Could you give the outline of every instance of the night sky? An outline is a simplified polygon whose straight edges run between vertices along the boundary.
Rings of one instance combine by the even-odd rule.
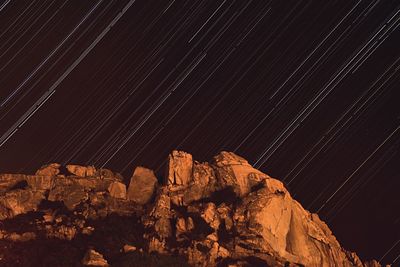
[[[117,0],[93,0],[89,1],[67,0],[2,0],[0,6],[0,172],[31,173],[48,162],[73,163],[110,168],[129,178],[135,166],[142,165],[156,170],[159,176],[163,175],[168,153],[175,148],[189,152],[199,161],[206,161],[222,150],[233,151],[264,172],[283,181],[294,197],[307,209],[320,215],[328,224],[345,249],[356,251],[364,260],[373,258],[400,266],[400,87],[400,4],[399,0],[341,1],[301,0],[171,0]]]

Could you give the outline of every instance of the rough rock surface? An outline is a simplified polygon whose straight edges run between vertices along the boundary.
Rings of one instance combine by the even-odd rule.
[[[26,190],[18,189],[3,193],[5,194],[0,197],[0,219],[4,219],[13,217],[17,215],[26,213],[30,211],[34,211],[37,210],[40,203],[45,196],[43,191]]]
[[[168,166],[167,184],[174,185],[187,185],[191,178],[192,174],[193,160],[191,155],[182,151],[174,151],[169,155]]]
[[[96,169],[92,166],[88,166],[72,165],[73,164],[65,166],[70,173],[80,177],[95,176],[96,174]]]
[[[108,188],[108,191],[111,197],[123,199],[126,199],[127,197],[127,192],[125,184],[116,181],[111,183]]]
[[[152,198],[157,184],[157,179],[153,171],[149,169],[142,167],[137,167],[134,172],[130,181],[127,194],[128,199],[132,200],[139,204],[145,204],[149,202]]]
[[[173,262],[171,266],[228,266],[334,266],[378,267],[382,265],[375,261],[363,262],[355,253],[344,250],[328,227],[318,216],[305,210],[290,194],[279,180],[274,179],[254,168],[244,159],[230,152],[220,152],[209,164],[194,161],[189,153],[174,150],[169,156],[164,182],[159,185],[153,171],[142,167],[135,168],[127,190],[122,176],[105,169],[97,169],[92,166],[66,165],[70,175],[60,175],[60,164],[54,163],[44,166],[33,175],[13,174],[0,174],[0,266],[75,266],[79,264],[97,266],[140,266],[147,265],[154,260],[157,265],[163,265],[161,261]],[[93,247],[102,251],[103,255],[95,251]],[[88,252],[82,256],[81,250]],[[154,255],[159,255],[157,259],[153,259]]]
[[[107,261],[103,258],[103,255],[92,249],[89,249],[86,253],[82,261],[83,264],[87,266],[109,266]]]
[[[36,171],[35,175],[51,176],[55,176],[59,174],[60,172],[59,168],[62,166],[58,163],[51,163],[46,165],[45,165],[40,168],[40,169]]]

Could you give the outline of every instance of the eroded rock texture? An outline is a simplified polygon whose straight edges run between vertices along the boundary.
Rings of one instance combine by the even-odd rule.
[[[294,199],[279,180],[274,179],[254,168],[244,159],[230,152],[221,152],[209,163],[201,163],[193,160],[192,155],[182,151],[173,151],[169,156],[164,182],[159,184],[153,171],[143,167],[136,167],[128,184],[120,175],[109,170],[96,168],[92,166],[67,165],[68,175],[60,174],[60,164],[54,163],[44,166],[33,175],[11,174],[0,174],[0,218],[3,222],[0,227],[0,266],[27,266],[24,257],[30,257],[32,243],[43,255],[29,266],[45,265],[45,261],[53,262],[53,266],[77,266],[81,264],[97,266],[144,266],[134,264],[152,264],[154,255],[159,255],[154,266],[169,262],[175,266],[347,266],[367,267],[380,266],[378,262],[362,262],[357,255],[342,248],[328,227],[318,216],[307,211]],[[68,252],[68,260],[63,259],[63,255],[50,252],[46,247],[48,243],[54,244],[55,240],[62,240],[55,244]]]

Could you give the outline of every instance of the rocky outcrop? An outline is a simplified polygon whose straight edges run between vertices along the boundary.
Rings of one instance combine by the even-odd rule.
[[[168,161],[166,179],[165,183],[167,186],[172,202],[176,205],[186,205],[192,202],[212,196],[210,195],[217,190],[217,182],[214,169],[207,163],[201,163],[192,160],[192,156],[186,152],[180,151],[173,151],[169,156]]]
[[[36,171],[35,175],[42,176],[55,176],[59,174],[60,172],[59,168],[62,166],[58,163],[51,163],[46,165],[45,165],[40,168],[40,169]]]
[[[97,173],[96,169],[92,166],[88,166],[72,165],[73,164],[65,166],[70,173],[79,177],[82,177],[95,176]]]
[[[271,177],[267,176],[269,175],[264,174],[258,170],[253,168],[246,160],[238,156],[231,152],[222,152],[214,157],[214,164],[220,189],[231,187],[235,193],[239,196],[244,196],[251,192],[252,188],[257,185],[262,181]]]
[[[230,152],[221,152],[209,163],[201,163],[194,160],[190,154],[180,151],[174,151],[169,155],[164,183],[158,184],[154,171],[141,167],[135,168],[127,189],[125,182],[121,176],[108,170],[76,165],[66,165],[70,175],[59,174],[60,165],[55,163],[44,166],[33,175],[8,174],[0,175],[0,220],[7,221],[30,212],[43,214],[30,227],[35,229],[20,233],[0,229],[0,239],[28,242],[38,238],[55,239],[73,242],[78,238],[98,238],[96,222],[115,215],[131,218],[123,226],[140,232],[134,239],[122,233],[120,243],[114,240],[118,230],[111,225],[106,239],[118,249],[104,246],[102,251],[114,251],[128,255],[134,253],[154,253],[167,256],[179,255],[192,266],[341,266],[373,267],[380,266],[378,262],[362,262],[355,253],[345,251],[327,226],[318,216],[305,210],[290,194],[280,181],[269,176],[252,167],[246,160]],[[108,254],[103,256],[89,247],[82,263],[86,265],[108,266]]]
[[[38,210],[40,205],[43,201],[62,202],[68,210],[73,211],[79,206],[83,206],[86,210],[87,215],[93,215],[99,213],[105,216],[110,213],[115,212],[123,214],[132,213],[134,205],[126,198],[126,186],[122,182],[121,176],[108,170],[102,169],[97,171],[94,167],[84,167],[76,165],[67,165],[67,169],[75,175],[66,176],[59,174],[60,164],[53,163],[42,167],[37,171],[35,175],[30,175],[10,174],[0,175],[0,190],[0,219],[5,219],[14,217],[17,215]]]
[[[270,184],[271,179],[266,179],[262,188],[249,194],[237,208],[233,217],[235,226],[240,235],[237,239],[237,243],[241,248],[245,254],[252,255],[256,250],[266,254],[271,251],[275,253],[279,256],[291,262],[305,265],[306,266],[353,266],[340,246],[336,239],[332,234],[326,224],[321,221],[316,214],[311,214],[303,209],[299,203],[292,199],[284,187],[275,180]]]

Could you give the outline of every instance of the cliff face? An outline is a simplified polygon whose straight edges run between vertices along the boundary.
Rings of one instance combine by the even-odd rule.
[[[307,211],[292,198],[281,182],[255,169],[244,159],[232,153],[222,151],[209,163],[201,163],[193,160],[190,154],[180,151],[173,151],[169,156],[164,182],[159,184],[152,170],[137,166],[127,187],[120,175],[109,170],[67,164],[68,175],[60,174],[60,165],[55,163],[42,167],[35,175],[7,174],[0,175],[0,236],[0,264],[12,266],[32,266],[52,264],[51,266],[77,266],[82,265],[107,266],[125,266],[160,265],[183,266],[188,264],[192,266],[351,266],[364,267],[381,266],[375,261],[362,263],[356,254],[344,251],[328,227],[318,216]],[[39,253],[41,258],[31,258]],[[155,263],[153,257],[158,257]],[[48,248],[50,243],[53,249]]]

